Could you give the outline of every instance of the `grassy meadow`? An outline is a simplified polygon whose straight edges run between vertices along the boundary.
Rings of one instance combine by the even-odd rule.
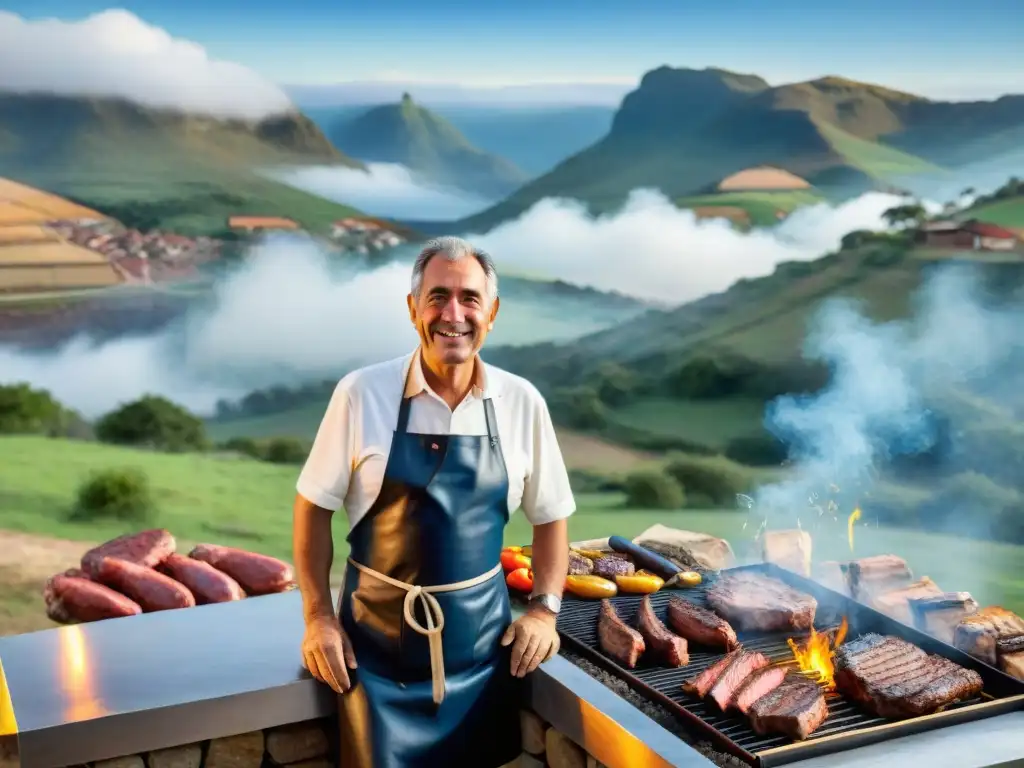
[[[96,469],[133,466],[147,472],[159,505],[155,524],[172,530],[183,548],[205,541],[243,547],[290,560],[291,505],[297,469],[229,455],[170,455],[91,443],[33,437],[1,437],[0,442],[0,550],[14,551],[20,533],[41,553],[39,541],[46,543],[46,557],[31,556],[18,563],[0,556],[0,634],[48,627],[39,591],[47,575],[72,566],[88,545],[139,527],[116,522],[71,523],[66,519],[78,484]],[[1024,547],[863,525],[857,528],[854,553],[859,556],[892,552],[906,557],[919,575],[930,575],[945,590],[970,590],[982,603],[997,603],[1024,613]],[[578,511],[570,521],[570,537],[579,540],[618,534],[632,537],[655,523],[726,537],[739,558],[750,554],[756,525],[746,525],[747,516],[734,510],[708,509],[656,510],[626,508],[618,493],[579,494]],[[561,439],[570,466],[625,470],[646,463],[651,457],[611,446],[568,432]],[[816,560],[850,557],[843,521],[815,536]],[[507,543],[529,542],[530,529],[522,515],[514,515],[505,534]],[[344,556],[345,517],[336,519],[337,561]]]
[[[802,206],[821,202],[822,198],[815,190],[784,190],[782,191],[763,191],[729,192],[685,197],[675,200],[678,206],[684,208],[713,207],[735,207],[746,211],[753,226],[772,226],[778,223],[777,211],[789,213]]]

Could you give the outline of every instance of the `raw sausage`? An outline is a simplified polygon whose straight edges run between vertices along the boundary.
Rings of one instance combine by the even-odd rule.
[[[127,561],[111,557],[104,557],[100,562],[97,574],[97,580],[115,589],[136,601],[145,613],[180,608],[194,607],[196,603],[194,596],[184,585],[153,569]]]
[[[293,571],[290,565],[273,557],[234,548],[208,544],[200,544],[190,552],[189,557],[207,563],[230,576],[241,585],[247,594],[254,596],[282,592],[292,588],[295,584]]]
[[[185,586],[192,592],[198,604],[220,603],[243,599],[247,596],[241,587],[234,579],[205,562],[173,553],[165,559],[158,569]]]
[[[126,617],[142,613],[142,608],[129,598],[103,585],[81,577],[69,575],[71,571],[50,577],[43,590],[47,616],[58,623],[89,622],[112,618]]]
[[[137,533],[121,536],[98,546],[84,554],[81,561],[82,570],[95,580],[102,558],[111,557],[146,567],[153,568],[175,551],[176,542],[172,534],[164,529],[152,529]]]

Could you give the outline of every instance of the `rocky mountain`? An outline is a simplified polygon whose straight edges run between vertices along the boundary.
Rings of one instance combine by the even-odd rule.
[[[405,166],[430,181],[467,190],[493,199],[510,193],[527,180],[527,175],[508,161],[474,147],[456,127],[438,114],[414,102],[410,94],[404,94],[400,102],[373,107],[357,117],[342,120],[327,131],[334,144],[353,156],[367,162],[397,163]]]
[[[900,180],[978,161],[1007,150],[1024,140],[1024,96],[1007,96],[994,101],[940,102],[878,86],[834,77],[772,87],[758,76],[715,69],[698,70],[663,67],[646,73],[637,89],[626,96],[606,137],[520,189],[503,202],[454,226],[478,232],[517,215],[548,195],[570,196],[586,201],[596,210],[608,210],[636,187],[656,187],[674,199],[703,192],[729,174],[751,166],[770,165],[798,174],[823,190],[843,195],[894,184]]]

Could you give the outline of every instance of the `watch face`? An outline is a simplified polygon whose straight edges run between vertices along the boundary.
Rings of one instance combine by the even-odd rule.
[[[561,605],[561,600],[553,595],[545,594],[537,596],[536,601],[542,605],[545,608],[553,613],[559,613]]]

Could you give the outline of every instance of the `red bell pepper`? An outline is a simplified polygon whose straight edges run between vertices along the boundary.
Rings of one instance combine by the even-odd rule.
[[[528,568],[532,565],[532,560],[519,552],[505,550],[501,554],[500,559],[503,570],[507,573],[523,568]]]
[[[506,578],[506,582],[509,588],[522,593],[530,593],[533,589],[533,571],[526,567],[522,567],[510,572]]]

